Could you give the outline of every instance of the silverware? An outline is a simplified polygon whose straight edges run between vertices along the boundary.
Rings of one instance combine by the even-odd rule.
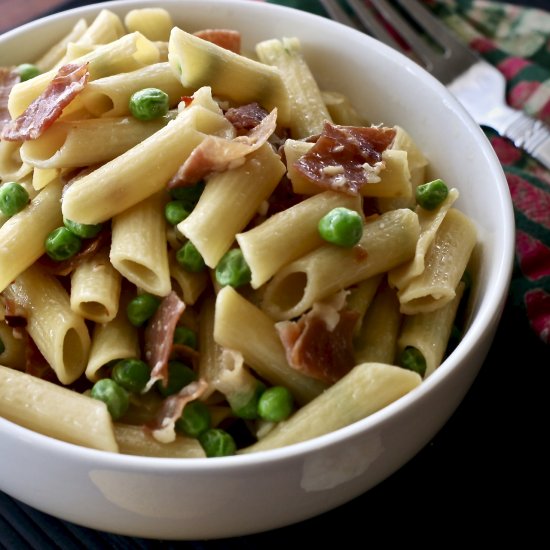
[[[490,127],[530,154],[545,166],[550,169],[550,130],[544,123],[508,106],[505,100],[505,80],[500,71],[477,55],[452,34],[446,26],[418,2],[411,0],[369,0],[344,0],[348,7],[355,16],[353,19],[337,0],[320,0],[323,6],[332,19],[369,34],[403,53],[408,53],[399,42],[386,28],[390,25],[409,47],[416,60],[445,85],[458,99],[478,124]]]

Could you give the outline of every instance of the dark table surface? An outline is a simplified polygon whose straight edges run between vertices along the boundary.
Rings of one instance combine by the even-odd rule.
[[[82,527],[51,517],[0,493],[0,548],[173,548],[219,549],[280,547],[291,540],[304,541],[308,546],[336,540],[339,546],[369,546],[382,539],[388,546],[402,540],[436,542],[444,547],[452,541],[477,541],[480,534],[494,542],[521,536],[521,548],[534,548],[537,535],[544,534],[547,510],[545,490],[548,486],[548,456],[545,446],[548,435],[548,373],[550,365],[550,350],[532,332],[526,319],[510,298],[507,304],[492,348],[472,387],[450,420],[426,447],[397,472],[367,493],[336,509],[315,518],[277,530],[245,537],[212,541],[175,542],[146,540],[108,534]],[[39,0],[17,3],[18,9],[10,12],[4,6],[16,4],[11,0],[0,0],[0,32],[46,13],[87,4],[80,1]],[[550,0],[523,0],[515,3],[550,9]],[[537,503],[537,496],[542,496],[542,503]]]

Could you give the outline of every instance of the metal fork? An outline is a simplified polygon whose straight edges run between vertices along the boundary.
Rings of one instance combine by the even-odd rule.
[[[490,127],[530,154],[545,166],[550,169],[550,130],[544,123],[508,106],[505,101],[505,78],[494,66],[484,60],[466,46],[439,20],[418,2],[411,0],[395,0],[391,3],[386,0],[344,0],[356,18],[352,18],[337,0],[319,0],[332,19],[367,33],[398,50],[407,53],[402,46],[387,29],[387,25],[391,26],[406,43],[422,65],[445,85],[458,99],[478,124]],[[415,22],[422,30],[422,34],[409,22]],[[403,14],[410,17],[408,21]],[[399,10],[393,6],[399,5]]]

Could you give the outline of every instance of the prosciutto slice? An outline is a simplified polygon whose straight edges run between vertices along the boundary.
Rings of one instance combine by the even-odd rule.
[[[326,121],[322,132],[312,148],[294,163],[295,169],[312,182],[324,188],[344,192],[351,195],[358,195],[362,186],[379,180],[378,174],[385,167],[382,158],[382,153],[393,141],[397,132],[392,128],[374,126],[368,127],[339,126]]]
[[[150,378],[143,392],[147,391],[152,387],[156,381],[161,380],[165,385],[168,380],[168,362],[173,346],[174,331],[181,316],[185,309],[185,304],[173,290],[169,295],[164,298],[161,302],[155,313],[145,329],[145,360],[152,369]]]
[[[9,95],[14,85],[20,81],[20,75],[12,69],[3,67],[0,67],[0,132],[2,131],[4,126],[12,119],[8,109],[8,103]]]
[[[172,395],[165,399],[161,408],[151,428],[153,437],[158,441],[162,443],[169,443],[174,441],[176,437],[175,428],[175,422],[180,418],[185,406],[190,402],[195,400],[202,396],[208,387],[207,381],[200,379],[192,382],[183,388],[176,394]]]
[[[268,116],[269,113],[256,102],[241,106],[229,108],[225,113],[226,119],[230,121],[237,131],[238,135],[241,135],[248,132],[253,129],[262,122],[263,119]]]
[[[213,172],[220,172],[240,166],[245,162],[246,156],[256,150],[264,144],[274,132],[276,127],[277,110],[276,108],[246,135],[238,136],[231,140],[211,135],[205,138],[193,151],[168,184],[168,188],[172,188],[194,184]]]
[[[235,53],[240,54],[241,50],[241,36],[239,31],[228,29],[204,29],[194,33],[194,35]]]
[[[275,325],[284,348],[290,366],[308,376],[333,384],[350,371],[355,364],[352,341],[353,329],[359,316],[357,312],[347,309],[341,309],[334,303],[316,303],[309,312],[301,316],[298,321],[286,321],[280,322]]]
[[[88,63],[78,64],[68,64],[61,67],[55,77],[41,95],[33,101],[21,115],[5,124],[2,130],[1,139],[8,141],[24,141],[36,139],[59,118],[63,110],[78,94],[85,86],[89,78]]]

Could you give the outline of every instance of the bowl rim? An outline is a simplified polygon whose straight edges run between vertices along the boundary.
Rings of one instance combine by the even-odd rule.
[[[483,155],[498,183],[495,201],[502,212],[504,224],[500,238],[503,244],[499,251],[498,264],[491,268],[498,275],[492,282],[484,296],[479,297],[479,310],[473,318],[464,337],[452,353],[435,372],[413,390],[396,401],[369,416],[350,425],[313,439],[276,449],[227,457],[209,458],[166,458],[126,455],[88,448],[49,437],[0,417],[0,433],[11,434],[16,438],[41,447],[50,454],[60,454],[100,466],[130,471],[200,471],[235,470],[293,459],[313,453],[319,449],[337,445],[349,438],[378,429],[405,413],[408,408],[431,392],[433,387],[438,385],[455,373],[464,359],[475,350],[475,344],[480,335],[495,328],[504,307],[513,268],[515,228],[512,202],[502,167],[492,147],[479,126],[444,86],[418,65],[398,52],[357,30],[345,27],[350,36],[370,42],[370,47],[379,53],[400,63],[406,71],[415,73],[430,86],[442,94],[449,106],[474,135],[478,135]],[[91,4],[48,15],[8,31],[0,36],[0,45],[23,34],[58,21],[66,21],[80,17],[88,17],[104,9],[122,10],[126,7],[149,7],[153,4],[147,0],[112,0],[107,2]],[[290,11],[306,22],[311,19],[323,20],[323,25],[344,27],[340,23],[296,8],[259,1],[243,0],[166,0],[155,2],[155,6],[170,5],[179,10],[183,4],[204,5],[232,5],[265,14],[266,10],[275,17],[279,13]]]

